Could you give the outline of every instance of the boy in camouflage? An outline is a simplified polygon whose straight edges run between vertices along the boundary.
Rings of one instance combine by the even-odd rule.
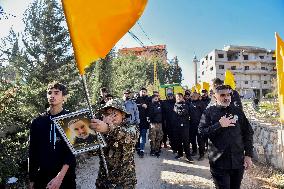
[[[103,117],[103,121],[96,119],[91,119],[91,128],[97,131],[105,134],[105,138],[107,145],[104,149],[105,156],[109,174],[107,177],[106,172],[101,157],[100,160],[100,166],[98,176],[96,183],[96,187],[99,189],[130,189],[134,188],[137,182],[136,178],[134,158],[134,152],[135,144],[138,138],[139,133],[138,132],[137,126],[133,125],[126,124],[126,118],[129,114],[126,110],[124,105],[122,101],[115,99],[106,103],[106,104],[101,110]]]

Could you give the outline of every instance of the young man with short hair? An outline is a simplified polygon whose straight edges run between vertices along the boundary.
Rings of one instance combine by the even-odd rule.
[[[75,170],[76,162],[75,157],[70,150],[54,124],[52,118],[68,113],[63,107],[63,104],[66,98],[67,90],[63,84],[56,82],[48,84],[47,91],[47,98],[49,105],[49,109],[38,117],[32,121],[30,129],[29,165],[29,169],[30,189],[40,189],[44,188],[53,189],[76,189],[75,174]]]

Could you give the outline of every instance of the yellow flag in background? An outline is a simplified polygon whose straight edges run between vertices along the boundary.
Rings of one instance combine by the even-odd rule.
[[[200,93],[201,91],[201,85],[198,83],[197,83],[195,88],[197,93]]]
[[[276,60],[277,72],[278,90],[278,95],[280,110],[280,119],[284,124],[284,43],[277,33],[275,33],[276,41]]]
[[[205,89],[209,92],[210,85],[208,84],[210,83],[204,82],[202,84],[202,89]]]
[[[67,22],[78,68],[81,75],[85,74],[85,69],[93,62],[100,58],[104,58],[118,41],[136,22],[142,14],[147,3],[147,0],[62,0],[63,7]]]
[[[195,91],[195,87],[194,85],[191,89],[191,92],[195,92],[196,90]]]
[[[230,85],[233,90],[235,90],[236,86],[236,85],[235,81],[234,76],[231,72],[232,71],[226,70],[225,75],[224,84],[226,85]]]

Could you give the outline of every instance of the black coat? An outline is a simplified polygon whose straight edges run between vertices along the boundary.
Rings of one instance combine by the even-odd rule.
[[[248,120],[243,112],[240,108],[233,106],[229,106],[225,108],[217,105],[212,105],[205,110],[201,118],[199,126],[199,131],[201,135],[208,136],[210,140],[209,145],[210,148],[209,153],[209,162],[212,167],[220,168],[225,169],[238,169],[243,167],[244,155],[252,157],[253,153],[253,131],[251,126]],[[227,117],[232,114],[237,121],[235,126],[226,127],[226,128],[221,127],[219,121],[221,117],[226,115]]]
[[[176,102],[174,106],[173,122],[175,126],[176,130],[177,129],[181,127],[189,127],[190,125],[190,109],[188,104],[184,102]]]
[[[136,99],[136,103],[139,111],[140,124],[139,125],[140,129],[144,128],[148,129],[149,128],[149,124],[147,120],[147,117],[149,117],[149,113],[150,99],[148,96],[143,96],[145,97],[139,97]],[[143,104],[146,104],[147,106],[147,108],[142,107]]]
[[[199,100],[195,101],[192,101],[190,105],[191,107],[191,114],[190,125],[195,128],[197,128],[200,122],[201,117],[203,112],[205,108],[203,107],[205,106],[204,102],[203,102]]]
[[[166,100],[162,102],[162,109],[163,115],[163,119],[167,128],[172,128],[173,123],[174,109],[175,101],[174,99],[172,100]]]
[[[149,108],[149,115],[150,123],[162,123],[162,110],[161,103],[159,102],[155,103],[152,103]]]

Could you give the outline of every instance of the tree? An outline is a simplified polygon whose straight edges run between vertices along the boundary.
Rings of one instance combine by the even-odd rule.
[[[181,83],[182,79],[182,70],[178,63],[179,63],[179,61],[177,57],[175,57],[170,61],[169,76],[169,83]]]

